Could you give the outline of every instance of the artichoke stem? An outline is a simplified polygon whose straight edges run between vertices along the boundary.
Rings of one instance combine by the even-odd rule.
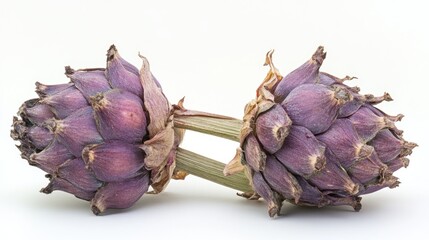
[[[243,172],[228,176],[224,176],[223,172],[225,164],[181,148],[177,148],[176,159],[176,169],[184,171],[188,173],[196,176],[233,189],[244,192],[249,192],[253,191],[250,185],[249,181]]]
[[[243,122],[240,120],[224,116],[207,114],[199,112],[194,115],[192,114],[181,114],[176,112],[174,116],[174,127],[179,128],[186,129],[220,137],[234,141],[239,142],[240,137],[240,133],[242,126]],[[192,112],[191,110],[186,112]]]

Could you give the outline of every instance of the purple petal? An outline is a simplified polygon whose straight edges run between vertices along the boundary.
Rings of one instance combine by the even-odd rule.
[[[302,177],[298,176],[296,176],[296,178],[298,182],[301,187],[302,191],[298,204],[300,205],[313,206],[321,207],[325,206],[329,204],[329,202],[318,188],[311,185]]]
[[[149,188],[149,181],[150,177],[148,172],[146,172],[139,176],[124,181],[118,182],[112,182],[108,183],[98,190],[92,202],[92,211],[97,215],[103,212],[107,209],[122,209],[131,207]]]
[[[53,95],[58,93],[64,90],[73,86],[73,83],[69,83],[52,85],[47,85],[37,82],[36,83],[36,92],[40,97],[44,97]]]
[[[255,190],[268,204],[268,212],[270,216],[271,217],[275,217],[273,216],[278,215],[281,209],[282,204],[282,200],[278,194],[272,190],[260,172],[253,171],[252,176],[252,180],[253,186]]]
[[[347,170],[347,171],[351,177],[359,182],[364,185],[366,185],[377,182],[381,183],[390,177],[392,173],[388,169],[386,165],[379,160],[375,151],[371,151],[373,152],[367,157],[363,159],[358,160],[351,166]]]
[[[24,120],[28,120],[27,119],[32,123],[39,126],[43,125],[44,121],[49,120],[47,119],[55,118],[55,116],[51,109],[48,105],[40,103],[38,99],[33,99],[26,101],[20,108],[20,109],[18,113],[21,117]]]
[[[74,112],[84,107],[88,106],[88,103],[84,97],[78,89],[74,87],[69,87],[60,92],[53,95],[50,95],[42,99],[41,102],[46,104],[52,107],[52,110],[57,117],[58,118],[63,119],[65,118]]]
[[[397,187],[400,183],[396,177],[392,176],[387,180],[381,183],[374,183],[364,187],[366,188],[362,190],[359,194],[368,194],[373,192],[378,191],[386,187],[393,188]]]
[[[340,89],[334,91],[334,90],[320,84],[303,84],[292,91],[282,103],[282,107],[284,108],[291,119],[294,125],[304,126],[305,127],[315,134],[321,133],[327,130],[336,118],[340,107],[348,100],[348,94],[344,91]]]
[[[129,66],[132,65],[128,63],[120,57],[114,45],[112,45],[108,52],[106,75],[112,87],[122,89],[130,92],[138,96],[143,96],[143,90],[139,75],[135,73],[135,69]],[[127,70],[130,69],[131,71]]]
[[[98,132],[93,116],[92,108],[88,106],[77,111],[63,120],[53,120],[47,122],[47,126],[55,135],[60,142],[65,145],[74,156],[79,157],[81,156],[84,147],[89,144],[93,144],[102,142],[102,138]]]
[[[324,156],[324,147],[309,130],[303,127],[297,126],[293,126],[290,128],[290,132],[288,136],[285,140],[283,145],[281,149],[275,153],[275,155],[279,161],[285,165],[289,170],[295,174],[301,175],[307,178],[324,167],[326,160]]]
[[[278,161],[275,157],[270,155],[267,159],[264,171],[263,170],[263,175],[268,183],[273,189],[284,197],[284,198],[297,203],[300,197],[302,190],[295,177]]]
[[[143,102],[138,96],[126,91],[118,89],[114,89],[101,94],[99,94],[92,98],[91,102],[95,112],[95,117],[97,122],[97,126],[101,134],[105,140],[121,140],[130,143],[141,143],[146,133],[146,124],[147,126],[146,117],[143,108]],[[155,118],[154,121],[158,121]]]
[[[43,149],[49,145],[52,141],[54,137],[52,133],[46,128],[37,126],[32,126],[34,127],[29,128],[27,134],[28,140],[38,149]]]
[[[327,149],[326,154],[327,161],[325,167],[318,172],[311,176],[308,181],[319,189],[323,192],[335,192],[336,194],[347,195],[353,195],[357,194],[359,190],[359,186],[352,181],[345,170],[340,165],[336,158],[334,158],[332,153],[331,153]]]
[[[115,181],[122,181],[138,175],[139,170],[141,170],[144,164],[145,153],[137,145],[115,141],[113,142],[108,142],[101,144],[87,146],[83,151],[83,157],[86,163],[92,170],[99,180],[110,182]]]
[[[90,192],[95,191],[102,186],[102,182],[98,181],[93,172],[86,168],[83,159],[78,158],[68,160],[58,168],[57,172],[57,176],[61,178],[66,180],[74,185],[79,188]]]
[[[377,134],[368,144],[374,147],[375,151],[376,151],[379,158],[383,163],[386,163],[396,158],[401,152],[403,148],[402,145],[403,147],[401,140],[396,137],[389,129],[384,129],[380,131]]]
[[[56,140],[54,140],[49,146],[39,153],[35,153],[31,155],[29,160],[30,164],[34,164],[41,169],[49,173],[55,172],[59,166],[69,159],[74,158],[74,156],[69,152],[67,148]]]
[[[101,93],[110,90],[111,88],[107,80],[105,75],[105,71],[99,70],[87,70],[75,71],[70,68],[66,68],[66,73],[67,75],[75,85],[77,89],[79,89],[88,102],[91,97],[97,94],[97,93]]]
[[[317,139],[325,144],[333,153],[338,159],[342,166],[347,168],[352,165],[355,160],[361,158],[366,157],[370,153],[368,149],[369,146],[364,144],[363,142],[357,134],[351,122],[347,119],[337,119],[329,129],[329,130],[323,133],[324,134],[317,135]]]
[[[95,193],[94,191],[86,191],[77,187],[71,183],[66,180],[59,178],[55,177],[51,177],[50,182],[46,187],[41,189],[41,193],[49,194],[56,190],[58,190],[66,192],[72,194],[78,198],[89,201],[90,200],[94,197]]]
[[[409,159],[404,157],[398,157],[387,163],[388,167],[388,169],[390,172],[394,172],[402,168],[404,168],[408,167],[409,163]]]
[[[352,123],[358,134],[365,142],[369,141],[382,129],[387,127],[387,123],[384,117],[380,117],[373,113],[370,109],[363,106],[357,111],[352,115],[349,118]]]
[[[268,152],[272,154],[279,150],[283,144],[284,140],[289,133],[289,129],[292,124],[292,122],[283,108],[279,104],[275,104],[274,106],[267,111],[259,115],[256,120],[256,126],[255,128],[258,139],[261,143],[264,148]]]
[[[298,68],[287,75],[281,80],[275,89],[274,93],[275,99],[276,97],[276,102],[281,102],[288,96],[291,91],[302,84],[309,83],[316,83],[318,80],[319,69],[323,62],[326,56],[323,47],[319,47],[313,55],[312,58]]]
[[[347,117],[353,114],[357,111],[358,111],[361,106],[365,103],[363,98],[360,94],[351,92],[350,90],[350,96],[352,96],[352,99],[344,104],[345,105],[341,106],[338,112],[338,117],[341,118]]]
[[[258,171],[262,171],[265,167],[266,155],[263,150],[262,150],[258,141],[254,135],[250,133],[244,142],[243,146],[244,152],[244,156],[247,164],[254,170]]]

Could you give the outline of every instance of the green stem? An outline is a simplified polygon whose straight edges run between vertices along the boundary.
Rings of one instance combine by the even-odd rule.
[[[198,112],[199,114],[192,115],[192,114],[185,115],[179,114],[175,114],[174,119],[174,127],[179,128],[191,130],[199,132],[206,134],[212,135],[239,142],[240,138],[240,132],[243,122],[240,120],[228,117],[217,115],[206,114]]]
[[[184,171],[188,173],[202,178],[227,187],[240,191],[247,192],[251,192],[252,190],[251,186],[249,185],[249,181],[243,172],[228,176],[224,176],[223,171],[225,164],[209,158],[205,157],[184,149],[178,147],[176,158],[176,169]]]
[[[243,122],[240,120],[225,116],[190,110],[186,110],[180,102],[176,107],[174,114],[174,127],[195,131],[224,138],[238,142],[240,141],[240,135]],[[252,188],[247,177],[241,172],[226,177],[223,172],[225,167],[225,164],[194,153],[184,149],[179,148],[176,157],[176,169],[184,171],[188,173],[216,183],[244,192],[251,192]]]

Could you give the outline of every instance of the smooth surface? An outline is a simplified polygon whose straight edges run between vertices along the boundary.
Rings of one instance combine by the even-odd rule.
[[[248,239],[421,239],[429,235],[428,220],[428,173],[429,164],[428,93],[429,40],[427,6],[425,1],[217,1],[25,1],[0,1],[0,133],[2,157],[0,163],[0,239]],[[161,83],[171,103],[186,95],[185,107],[233,116],[240,118],[245,104],[254,96],[255,90],[265,76],[267,68],[262,66],[267,50],[275,49],[274,62],[284,75],[309,58],[319,45],[324,45],[328,53],[322,70],[341,77],[347,75],[360,77],[350,85],[360,85],[362,92],[380,95],[387,90],[396,101],[381,104],[381,108],[392,114],[402,113],[406,116],[398,126],[405,131],[406,139],[420,144],[411,157],[410,166],[397,172],[403,184],[395,190],[387,189],[363,198],[361,212],[356,213],[347,208],[302,208],[286,204],[282,210],[283,216],[273,219],[268,218],[265,203],[245,200],[235,196],[235,191],[192,177],[184,181],[173,181],[164,193],[157,196],[146,195],[131,209],[99,217],[93,216],[87,203],[61,192],[45,195],[37,191],[47,183],[41,170],[31,167],[22,159],[9,136],[12,117],[24,100],[35,96],[34,81],[50,84],[67,82],[67,78],[63,75],[65,65],[77,68],[105,66],[105,53],[112,42],[116,45],[122,56],[136,65],[140,65],[139,51],[148,58],[153,72]],[[188,132],[183,147],[225,162],[234,156],[236,144],[230,141]]]

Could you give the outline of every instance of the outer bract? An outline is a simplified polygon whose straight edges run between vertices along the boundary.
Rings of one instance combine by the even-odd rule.
[[[398,179],[393,176],[393,172],[408,165],[409,161],[406,156],[411,154],[416,144],[404,140],[401,131],[396,128],[395,122],[400,120],[404,115],[390,116],[373,106],[385,100],[392,101],[390,95],[386,93],[380,98],[369,94],[361,95],[358,87],[349,87],[343,81],[354,79],[348,76],[342,79],[318,71],[326,56],[323,47],[319,47],[310,60],[283,78],[271,61],[272,52],[267,53],[266,65],[270,65],[270,71],[257,91],[257,98],[248,104],[245,109],[244,124],[242,128],[239,153],[224,170],[227,175],[239,170],[236,163],[243,162],[255,192],[242,194],[252,199],[263,198],[268,202],[269,215],[274,216],[279,214],[283,200],[296,204],[321,207],[326,206],[351,205],[357,212],[361,207],[361,195],[373,192],[386,187],[393,188],[399,185]]]
[[[51,183],[40,191],[47,193],[57,190],[65,191],[85,200],[91,201],[91,208],[96,215],[112,208],[129,208],[152,186],[153,192],[158,193],[164,189],[172,175],[175,164],[175,150],[182,138],[181,131],[173,131],[170,110],[170,105],[163,94],[159,84],[150,71],[148,61],[142,56],[143,64],[141,71],[124,60],[112,44],[107,54],[107,67],[77,70],[66,66],[66,75],[70,80],[69,84],[47,85],[36,83],[36,88],[39,98],[28,100],[21,107],[18,113],[18,117],[14,117],[11,138],[20,141],[21,156],[31,164],[45,171]]]

